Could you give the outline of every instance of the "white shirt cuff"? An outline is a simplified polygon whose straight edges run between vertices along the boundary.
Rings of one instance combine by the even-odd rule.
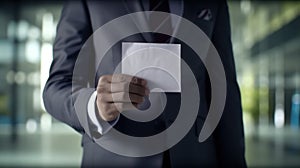
[[[110,124],[109,123],[105,121],[100,117],[97,118],[96,113],[95,106],[97,94],[96,90],[91,96],[88,103],[88,115],[94,125],[96,125],[98,132],[102,135],[108,132],[118,121],[120,116],[119,115],[115,121],[114,119],[114,122]]]

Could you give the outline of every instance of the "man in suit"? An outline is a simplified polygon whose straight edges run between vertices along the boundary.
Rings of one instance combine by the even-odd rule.
[[[97,1],[82,0],[67,3],[64,7],[57,30],[57,34],[54,45],[54,55],[49,78],[46,84],[43,96],[46,109],[55,118],[69,125],[82,134],[83,156],[82,166],[135,167],[165,167],[190,166],[199,166],[220,167],[224,166],[245,167],[243,123],[239,89],[237,83],[230,34],[229,17],[227,3],[223,1],[208,2],[204,1],[165,0],[161,1],[151,0],[135,0]],[[122,41],[131,42],[180,43],[182,47],[182,59],[189,65],[197,80],[201,96],[200,106],[196,121],[191,129],[183,139],[169,150],[155,155],[144,157],[131,157],[119,155],[109,151],[98,145],[95,140],[109,132],[112,126],[119,131],[132,136],[143,137],[156,134],[171,126],[177,115],[180,103],[180,94],[166,93],[168,102],[162,115],[149,122],[137,122],[124,117],[121,113],[132,108],[131,103],[135,108],[145,104],[144,99],[149,93],[146,80],[128,75],[118,74],[114,81],[112,75],[117,65],[121,60],[121,45]],[[222,117],[217,127],[213,133],[205,142],[199,143],[198,136],[207,114],[211,96],[209,78],[204,65],[194,52],[185,44],[179,40],[166,35],[155,33],[141,33],[129,36],[115,44],[106,54],[103,62],[93,67],[98,52],[97,47],[93,45],[93,40],[89,41],[89,45],[84,45],[91,35],[99,28],[112,20],[133,12],[141,11],[160,11],[175,14],[189,20],[199,27],[209,38],[217,50],[225,70],[227,86],[227,97],[229,94],[231,99],[227,99]],[[100,39],[108,41],[119,32],[128,28],[120,25]],[[162,26],[172,31],[176,30],[177,24],[170,20]],[[83,58],[78,57],[80,50],[84,50],[90,53]],[[76,65],[82,66],[82,72],[74,73]],[[82,124],[80,116],[88,121],[88,125]],[[146,17],[144,21],[151,23],[151,18]]]

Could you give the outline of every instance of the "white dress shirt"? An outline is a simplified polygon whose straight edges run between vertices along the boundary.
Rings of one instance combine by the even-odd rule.
[[[95,102],[96,104],[97,91],[95,91],[91,96],[88,103],[88,115],[93,123],[97,128],[98,132],[102,135],[106,133],[118,122],[119,118],[119,115],[115,121],[114,122],[110,124],[105,121],[100,117],[97,117],[96,115]]]

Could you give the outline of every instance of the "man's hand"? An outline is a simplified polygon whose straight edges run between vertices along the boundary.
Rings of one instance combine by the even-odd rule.
[[[118,116],[120,112],[127,110],[131,110],[136,108],[138,104],[143,103],[144,97],[149,95],[149,90],[147,87],[147,81],[140,78],[122,74],[115,74],[113,75],[107,75],[101,76],[98,82],[97,91],[97,98],[96,102],[100,117],[106,121],[110,121],[115,120]]]

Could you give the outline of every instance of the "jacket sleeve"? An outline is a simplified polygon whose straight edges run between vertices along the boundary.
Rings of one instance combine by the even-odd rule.
[[[51,65],[49,77],[44,89],[43,97],[46,110],[55,118],[69,125],[79,132],[83,133],[90,129],[89,128],[86,122],[87,118],[87,106],[89,98],[95,90],[94,88],[88,88],[90,69],[90,64],[93,56],[79,59],[78,55],[84,44],[88,38],[92,33],[88,12],[86,8],[86,4],[82,1],[74,1],[65,4],[61,16],[57,29],[57,33],[53,48],[53,61]],[[74,73],[75,64],[80,64],[87,67],[81,69],[78,73]]]
[[[220,121],[214,133],[216,140],[219,158],[221,162],[221,165],[233,167],[245,167],[246,165],[244,155],[245,151],[243,126],[242,115],[241,100],[239,88],[236,77],[236,73],[234,61],[232,48],[229,16],[228,7],[226,1],[222,1],[222,3],[220,3],[215,25],[213,34],[212,41],[220,56],[224,67],[227,83],[227,91],[225,107]]]

